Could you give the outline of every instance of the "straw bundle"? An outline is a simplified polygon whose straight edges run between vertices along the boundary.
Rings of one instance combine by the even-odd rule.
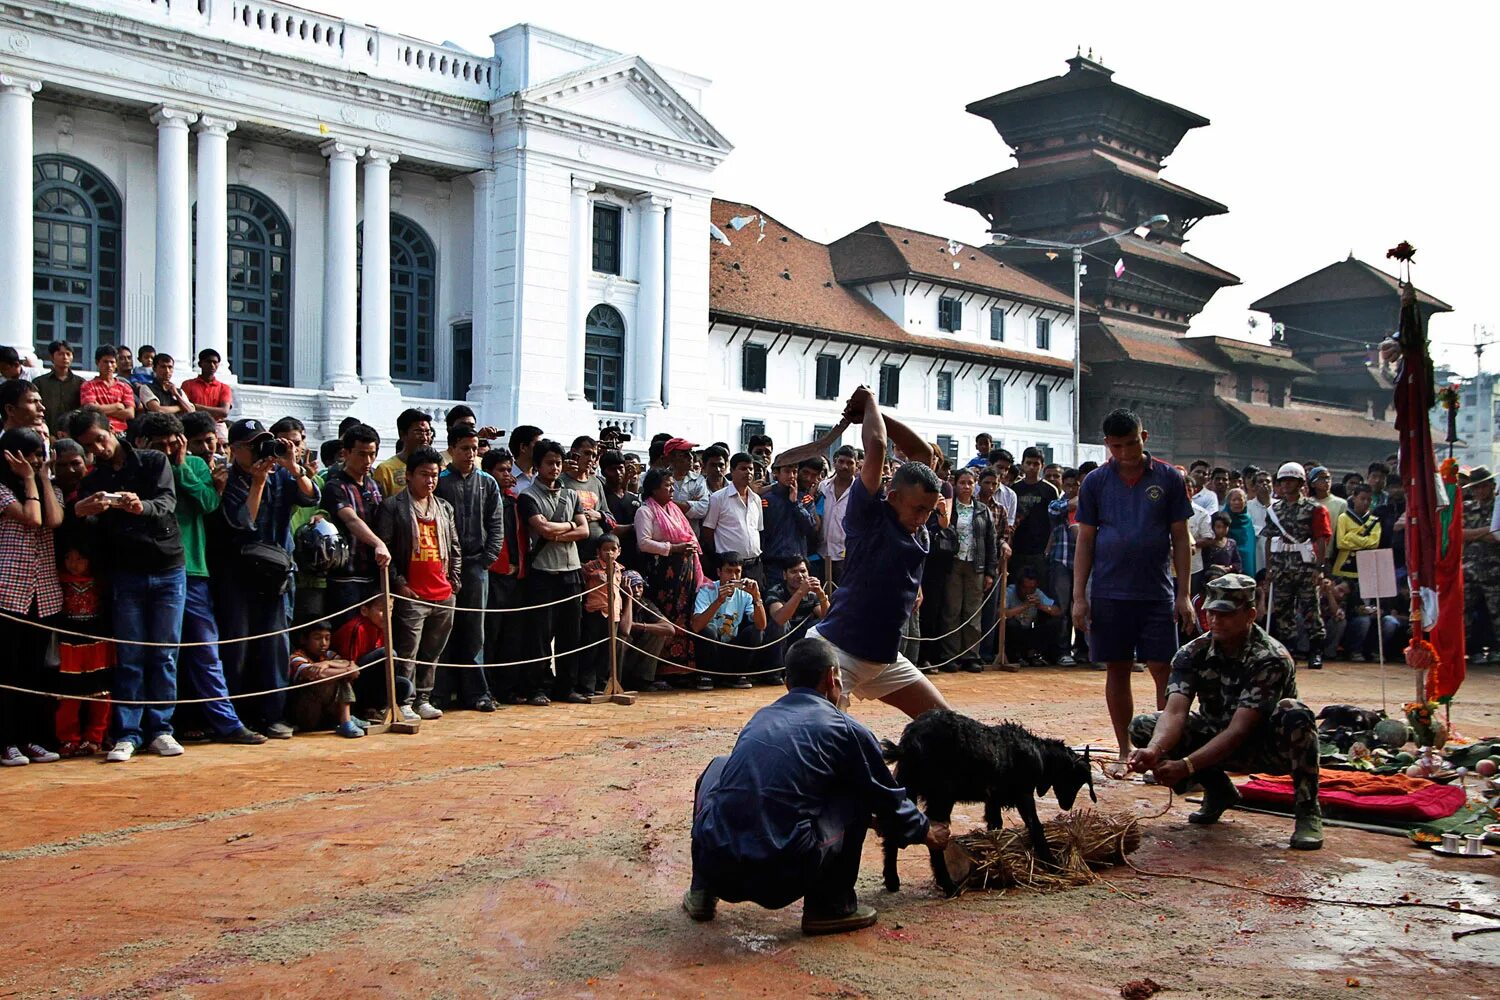
[[[1128,814],[1104,814],[1087,809],[1060,814],[1042,825],[1057,864],[1048,865],[1035,858],[1026,829],[979,831],[952,838],[945,853],[945,863],[961,891],[1019,887],[1046,891],[1091,883],[1097,880],[1093,868],[1123,863],[1125,854],[1135,851],[1142,841],[1138,818]]]

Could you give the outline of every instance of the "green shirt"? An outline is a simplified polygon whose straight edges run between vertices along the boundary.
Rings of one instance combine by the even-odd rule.
[[[214,485],[209,467],[205,461],[195,455],[187,455],[182,464],[173,467],[178,501],[176,511],[184,552],[186,576],[208,578],[204,521],[205,515],[216,511],[220,505],[220,496]]]

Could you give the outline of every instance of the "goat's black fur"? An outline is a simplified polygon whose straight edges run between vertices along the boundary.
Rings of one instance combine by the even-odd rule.
[[[1060,740],[1040,738],[1012,721],[990,726],[949,710],[933,709],[908,724],[898,745],[882,741],[883,755],[893,766],[893,774],[914,802],[920,799],[930,820],[947,823],[956,802],[985,802],[985,821],[991,831],[1002,828],[1002,809],[1013,808],[1019,813],[1029,833],[1033,852],[1046,863],[1055,861],[1036,811],[1035,798],[1052,789],[1062,810],[1071,809],[1080,789],[1087,785],[1094,799],[1089,762]],[[950,897],[958,892],[939,851],[930,848],[930,858],[936,882]],[[897,846],[885,844],[884,878],[887,891],[899,891],[900,883],[896,868]]]

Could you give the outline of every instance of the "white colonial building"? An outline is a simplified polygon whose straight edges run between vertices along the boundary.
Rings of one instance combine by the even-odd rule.
[[[1035,445],[1059,461],[1074,463],[1072,417],[1075,332],[1071,298],[976,248],[877,221],[827,245],[807,239],[751,205],[715,200],[711,219],[728,242],[714,242],[710,272],[710,352],[721,361],[706,381],[711,437],[740,448],[752,433],[770,433],[778,448],[818,437],[837,421],[841,401],[860,383],[876,389],[881,404],[956,459],[972,457],[974,435],[985,430],[1019,458],[1022,448]],[[848,432],[846,441],[857,444],[857,431]]]
[[[535,423],[559,437],[597,429],[602,420],[626,425],[638,438],[657,429],[706,430],[700,390],[712,370],[707,337],[710,177],[731,147],[699,111],[706,80],[522,24],[493,35],[494,54],[479,55],[278,3],[231,0],[0,1],[0,339],[43,356],[49,340],[70,339],[87,367],[98,344],[152,345],[177,357],[180,379],[199,348],[215,347],[229,363],[241,415],[300,417],[321,437],[352,412],[388,431],[403,405],[438,411],[466,398],[493,424]]]

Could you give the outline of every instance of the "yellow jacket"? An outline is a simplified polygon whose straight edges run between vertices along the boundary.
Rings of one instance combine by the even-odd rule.
[[[1335,533],[1336,553],[1332,569],[1333,576],[1349,579],[1357,578],[1358,574],[1354,556],[1357,551],[1379,548],[1381,538],[1381,524],[1371,511],[1362,523],[1348,510],[1339,515]]]

